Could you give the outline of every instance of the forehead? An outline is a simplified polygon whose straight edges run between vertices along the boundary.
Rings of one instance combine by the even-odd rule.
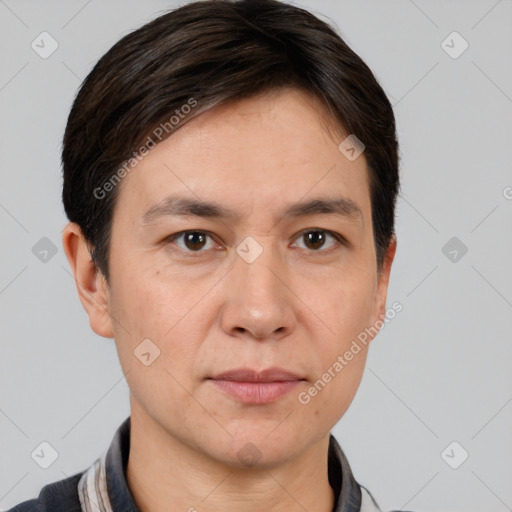
[[[129,206],[130,214],[142,217],[148,209],[161,202],[169,195],[178,193],[199,200],[214,200],[218,203],[229,203],[232,210],[259,212],[280,204],[289,204],[310,196],[342,195],[357,203],[363,211],[369,206],[369,192],[367,171],[364,154],[350,162],[337,147],[346,135],[333,121],[319,100],[305,92],[293,90],[280,90],[216,107],[189,121],[149,152],[123,180],[116,210]]]

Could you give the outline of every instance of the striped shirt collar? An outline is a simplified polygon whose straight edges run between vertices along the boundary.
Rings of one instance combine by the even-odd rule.
[[[129,489],[126,478],[126,472],[130,443],[130,417],[128,417],[118,429],[108,450],[89,467],[83,474],[78,483],[78,491],[82,512],[140,512]],[[381,512],[367,490],[356,482],[344,453],[334,437],[330,435],[328,459],[328,472],[329,482],[334,491],[336,501],[332,512]]]

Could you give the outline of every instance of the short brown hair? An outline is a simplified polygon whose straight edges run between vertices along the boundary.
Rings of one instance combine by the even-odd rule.
[[[116,173],[148,140],[148,135],[160,126],[171,126],[170,117],[193,99],[195,107],[191,115],[181,116],[178,126],[214,106],[285,86],[289,86],[312,93],[326,105],[336,122],[348,134],[353,134],[364,143],[366,160],[369,171],[373,230],[379,272],[394,228],[395,204],[399,186],[398,151],[394,114],[389,100],[370,69],[330,26],[306,10],[275,0],[202,0],[193,2],[162,15],[119,40],[98,62],[81,85],[69,115],[63,141],[62,160],[64,177],[62,199],[69,220],[78,224],[90,248],[92,260],[109,283],[109,246],[114,205],[120,189],[111,182]],[[98,190],[109,191],[99,198]],[[168,129],[163,137],[170,135],[174,130]]]

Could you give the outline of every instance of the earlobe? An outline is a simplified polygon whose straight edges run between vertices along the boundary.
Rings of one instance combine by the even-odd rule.
[[[108,288],[103,275],[97,268],[91,258],[88,245],[79,226],[75,223],[68,223],[63,230],[62,241],[64,250],[74,276],[79,298],[89,317],[90,327],[99,335],[108,338],[113,338],[113,333],[110,315],[109,298]]]

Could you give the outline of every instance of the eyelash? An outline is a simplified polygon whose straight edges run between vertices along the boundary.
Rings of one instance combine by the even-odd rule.
[[[340,234],[329,230],[317,228],[308,228],[298,233],[294,240],[298,240],[307,233],[323,233],[329,235],[337,241],[338,243],[326,249],[320,248],[316,250],[312,249],[307,251],[313,253],[328,253],[341,247],[339,246],[349,246],[349,242]],[[198,233],[206,235],[213,240],[213,236],[211,232],[198,230],[185,230],[171,235],[164,240],[164,243],[172,243],[177,239],[188,233]],[[199,255],[207,251],[207,249],[202,249],[195,251],[184,248],[178,246],[178,248],[190,255]]]

